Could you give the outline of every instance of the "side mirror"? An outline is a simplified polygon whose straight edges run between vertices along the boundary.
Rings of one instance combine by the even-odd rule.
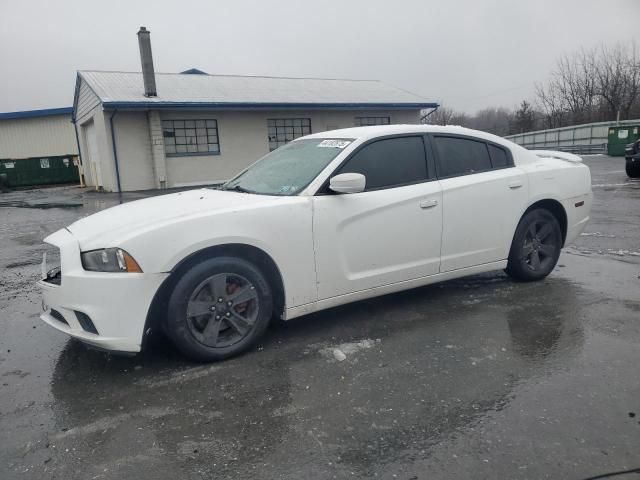
[[[359,193],[365,190],[366,182],[366,178],[364,175],[357,173],[345,173],[334,176],[330,180],[329,188],[334,192],[347,194],[354,193]]]

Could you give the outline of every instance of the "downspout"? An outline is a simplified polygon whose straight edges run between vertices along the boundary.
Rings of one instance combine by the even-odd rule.
[[[437,111],[440,105],[436,105],[433,109],[428,112],[428,113],[421,117],[420,122],[421,120],[421,124],[425,124],[426,122],[426,120],[429,116]]]
[[[117,188],[118,193],[121,193],[121,186],[119,168],[119,164],[116,145],[115,132],[113,124],[114,117],[115,117],[118,111],[116,108],[111,115],[109,121],[110,125],[112,145],[115,165]]]

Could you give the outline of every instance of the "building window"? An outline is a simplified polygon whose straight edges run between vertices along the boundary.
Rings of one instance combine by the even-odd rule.
[[[311,120],[308,118],[289,118],[285,119],[267,119],[268,132],[269,148],[271,151],[297,138],[307,135],[311,133]]]
[[[220,153],[217,120],[207,119],[209,120],[163,120],[162,123],[165,147],[165,151],[168,156],[203,155],[216,155]]]
[[[361,126],[382,125],[390,125],[390,117],[386,116],[364,116],[362,117],[355,117],[355,126]]]

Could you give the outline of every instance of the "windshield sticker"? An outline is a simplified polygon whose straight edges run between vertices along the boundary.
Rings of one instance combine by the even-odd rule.
[[[318,147],[331,148],[338,148],[343,149],[351,143],[351,141],[349,140],[338,140],[333,139],[329,140],[325,140],[321,142],[317,145]]]

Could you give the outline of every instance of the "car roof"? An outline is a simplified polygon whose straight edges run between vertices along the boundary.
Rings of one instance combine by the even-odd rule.
[[[367,140],[382,136],[412,133],[442,133],[462,135],[467,135],[502,144],[511,146],[513,144],[501,137],[485,132],[471,129],[459,126],[447,125],[445,126],[404,124],[402,125],[386,125],[355,127],[321,132],[303,137],[306,138],[343,138],[363,140]]]

